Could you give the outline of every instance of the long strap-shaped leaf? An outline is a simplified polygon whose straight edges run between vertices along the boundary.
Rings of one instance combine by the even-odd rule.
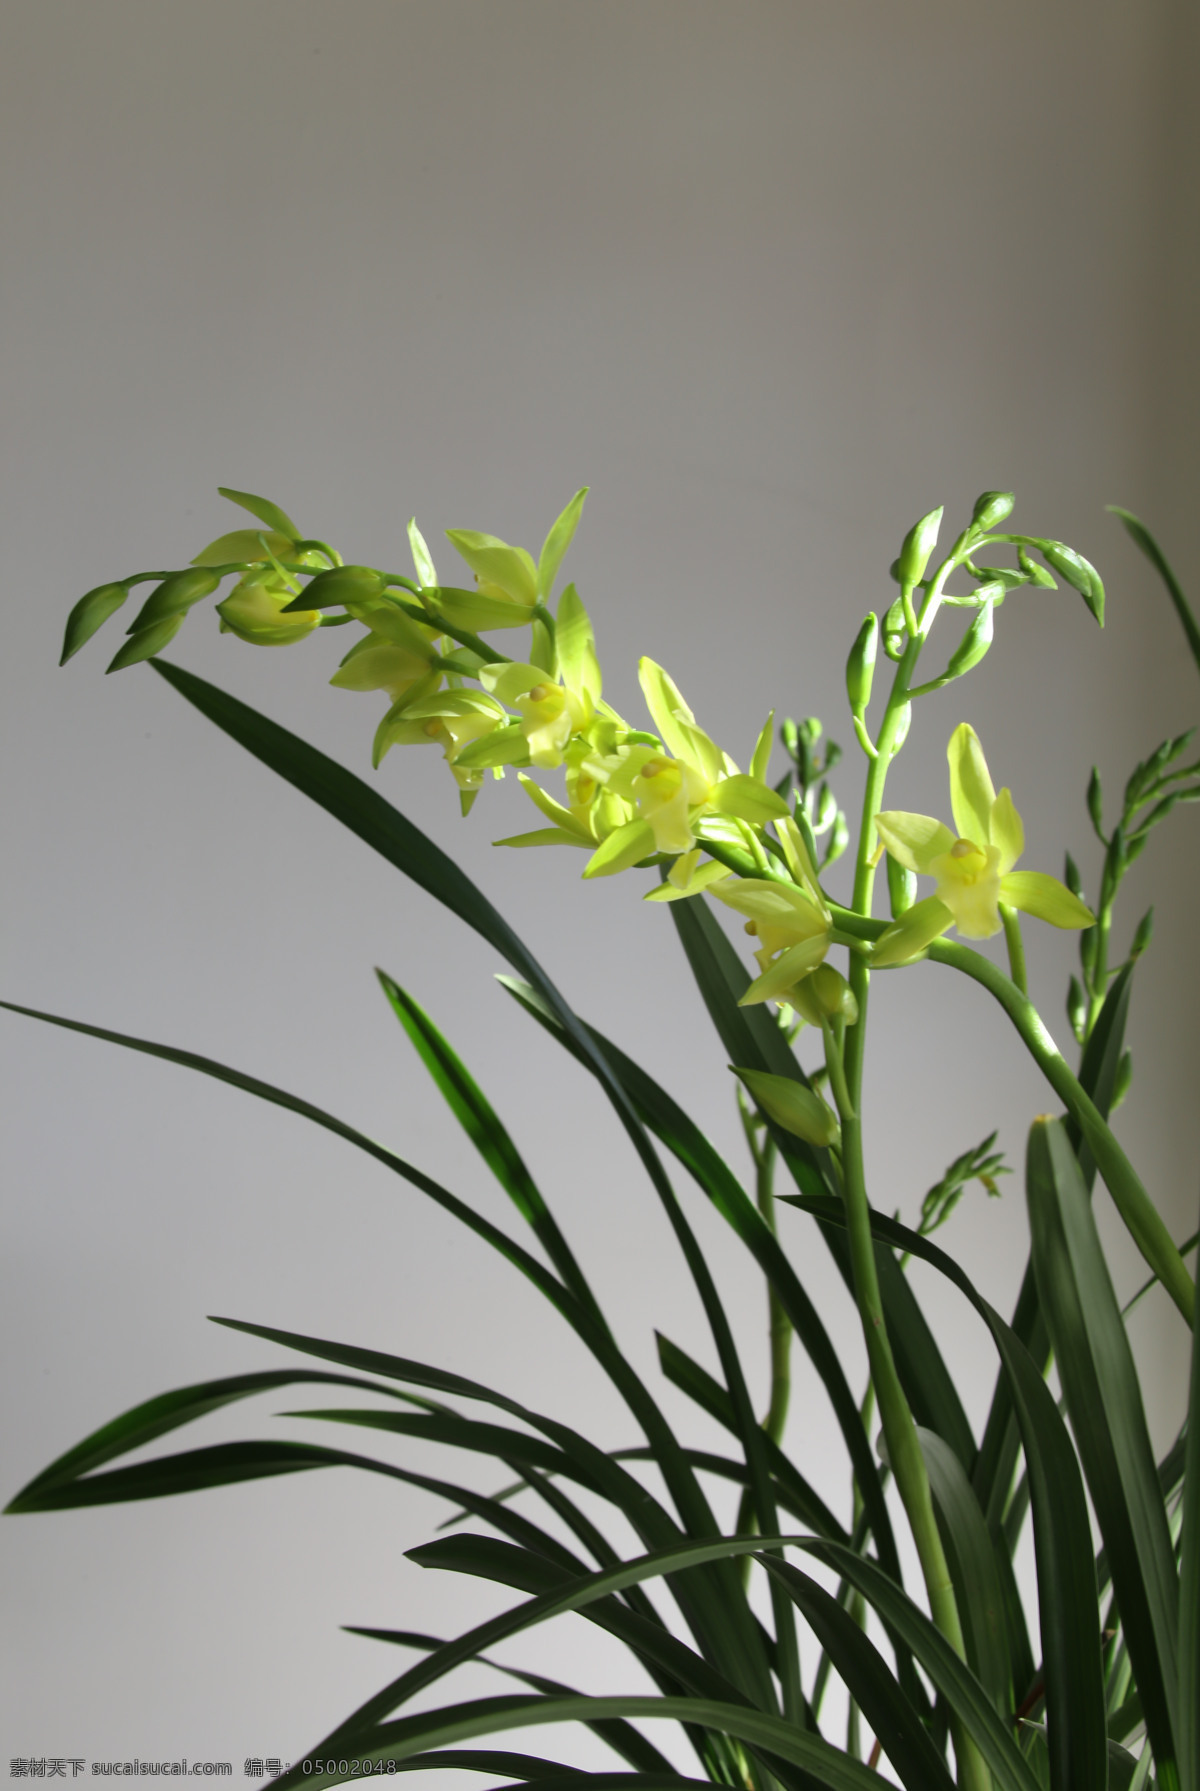
[[[621,1390],[626,1391],[627,1365],[606,1332],[600,1335],[588,1315],[551,1272],[499,1228],[399,1156],[313,1104],[223,1064],[200,1055],[15,1004],[0,1002],[2,1008],[193,1069],[300,1115],[343,1138],[406,1179],[494,1247],[525,1274],[567,1320],[608,1370]],[[691,1587],[676,1590],[697,1633],[705,1635],[718,1654],[729,1658],[731,1645],[739,1645],[761,1675],[761,1648],[738,1582],[737,1603],[729,1613],[720,1594],[695,1580]],[[361,1366],[369,1353],[327,1344],[325,1357]],[[299,1347],[308,1347],[314,1341],[245,1324],[239,1328]],[[680,1534],[677,1526],[657,1507],[669,1530],[646,1534],[646,1540]],[[650,1495],[627,1475],[628,1488],[647,1501]],[[442,1377],[430,1385],[449,1386],[454,1377]],[[660,1452],[651,1436],[654,1459],[662,1466]],[[635,1416],[642,1417],[637,1400],[630,1400]],[[743,1614],[740,1626],[737,1620],[739,1605]],[[684,1458],[689,1476],[695,1474]]]
[[[1008,1380],[1002,1369],[998,1376],[972,1481],[995,1534],[999,1534],[1013,1480],[1019,1443]],[[1104,1119],[1109,1115],[1122,1053],[1131,992],[1133,962],[1124,966],[1112,983],[1080,1062],[1079,1082]],[[1049,1358],[1049,1335],[1041,1312],[1031,1253],[1027,1260],[1011,1323],[1012,1330],[1044,1370]],[[1087,1187],[1091,1189],[1096,1171],[1095,1161],[1073,1122],[1068,1123],[1068,1134],[1079,1158]]]
[[[802,1546],[857,1587],[883,1624],[903,1637],[941,1695],[954,1708],[973,1739],[995,1779],[997,1791],[1036,1791],[1037,1783],[1015,1743],[1010,1729],[996,1712],[986,1690],[932,1622],[885,1573],[855,1550],[814,1540]],[[768,1572],[790,1585],[794,1568],[763,1562]]]
[[[775,1770],[774,1761],[791,1764],[807,1773],[809,1782],[828,1791],[880,1791],[879,1775],[840,1750],[780,1718],[743,1706],[696,1698],[657,1698],[637,1695],[574,1699],[512,1696],[464,1701],[448,1708],[379,1725],[338,1741],[339,1754],[377,1762],[402,1761],[414,1753],[507,1729],[562,1722],[592,1722],[614,1717],[648,1720],[694,1720],[746,1744]],[[336,1768],[301,1775],[298,1767],[275,1782],[284,1791],[303,1784],[316,1788],[344,1782]],[[309,1760],[320,1757],[315,1749]]]
[[[456,1053],[411,997],[381,973],[385,992],[454,1113],[520,1208],[527,1214],[563,1276],[603,1325],[590,1290],[509,1135]],[[666,1179],[656,1188],[700,1296],[729,1385],[736,1432],[743,1443],[759,1527],[766,1534],[778,1528],[763,1434],[755,1418],[730,1327],[706,1261]],[[803,1705],[793,1613],[787,1600],[773,1587],[779,1671],[787,1714],[799,1718]]]
[[[778,1295],[830,1398],[871,1518],[881,1562],[899,1580],[899,1559],[878,1469],[858,1409],[837,1352],[822,1321],[776,1239],[728,1166],[682,1108],[618,1047],[594,1029],[587,1028],[595,1045],[606,1057],[647,1124],[686,1168],[752,1253]],[[503,977],[501,982],[527,1010],[571,1051],[575,1047],[532,989]],[[575,1053],[589,1068],[590,1061]]]
[[[672,1772],[669,1761],[628,1722],[618,1720],[590,1725],[593,1731],[634,1768],[647,1775]],[[445,1639],[415,1632],[347,1625],[342,1627],[349,1633],[429,1653],[446,1646]],[[475,1661],[546,1695],[579,1697],[583,1695],[572,1687],[544,1676],[504,1665],[481,1653],[474,1657]],[[621,1781],[625,1780],[631,1775],[621,1774]]]
[[[595,1052],[575,1014],[530,951],[459,867],[415,826],[360,779],[305,742],[236,699],[180,667],[155,658],[153,668],[206,717],[470,925],[536,987],[586,1054],[595,1058],[594,1069],[655,1186],[667,1198],[673,1198],[657,1153],[616,1078]],[[663,1413],[625,1359],[615,1350],[604,1352],[595,1340],[590,1344],[644,1430],[686,1530],[695,1535],[718,1535],[717,1521]],[[736,1680],[761,1684],[764,1671],[759,1640],[735,1570],[722,1560],[714,1566],[711,1586],[696,1585],[696,1613],[715,1658],[726,1660]]]
[[[375,972],[393,1010],[452,1112],[522,1216],[533,1229],[561,1277],[602,1330],[608,1327],[580,1266],[506,1127],[459,1056],[414,998],[384,971]]]
[[[1108,1271],[1080,1167],[1061,1121],[1042,1119],[1031,1128],[1027,1159],[1027,1194],[1035,1271],[1067,1408],[1105,1546],[1109,1568],[1159,1774],[1169,1783],[1175,1769],[1177,1727],[1179,1583],[1133,1358]]]
[[[791,1050],[764,1005],[738,1006],[751,979],[706,902],[696,898],[671,904],[672,916],[698,987],[732,1063],[806,1080]],[[970,1472],[976,1454],[975,1441],[954,1382],[907,1279],[889,1251],[877,1249],[877,1274],[897,1370],[916,1421],[944,1437]],[[813,1149],[772,1125],[777,1147],[802,1193],[838,1196],[827,1151]],[[822,1233],[847,1286],[853,1293],[853,1274],[843,1229],[821,1226]]]
[[[1200,1791],[1200,1324],[1194,1330],[1193,1341],[1180,1542],[1179,1701],[1178,1757],[1181,1791]]]
[[[878,1238],[933,1265],[963,1293],[989,1328],[1009,1381],[1029,1473],[1048,1717],[1049,1762],[1052,1791],[1074,1791],[1106,1783],[1107,1741],[1096,1579],[1086,1498],[1075,1450],[1040,1369],[1006,1323],[977,1290],[959,1265],[925,1237],[875,1212],[871,1229]],[[819,1205],[830,1222],[839,1222],[840,1205],[822,1201]],[[809,1211],[819,1204],[802,1197],[783,1197]],[[839,1557],[840,1571],[854,1578]]]
[[[172,1430],[253,1394],[299,1383],[335,1384],[402,1398],[396,1390],[358,1377],[311,1370],[287,1369],[245,1374],[192,1385],[142,1402],[95,1431],[39,1472],[4,1509],[11,1513],[44,1509],[43,1498],[50,1490],[69,1484],[118,1456],[154,1441]]]
[[[408,1552],[419,1564],[475,1572],[527,1587],[548,1587],[526,1603],[478,1625],[380,1690],[334,1730],[312,1755],[349,1746],[412,1696],[484,1648],[556,1616],[582,1610],[644,1581],[716,1560],[783,1546],[796,1538],[781,1535],[680,1543],[586,1577],[566,1581],[548,1564],[526,1551],[510,1550],[488,1539],[468,1535],[446,1539]],[[702,1697],[709,1688],[725,1687],[724,1696],[745,1697],[723,1675],[670,1634],[640,1623],[631,1613],[619,1613],[619,1622],[628,1634],[640,1638],[638,1646]],[[677,1713],[687,1723],[704,1723],[706,1719],[684,1702]],[[618,1616],[609,1612],[605,1620],[618,1621]]]

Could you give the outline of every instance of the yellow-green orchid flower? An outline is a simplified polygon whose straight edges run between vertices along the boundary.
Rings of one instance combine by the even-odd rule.
[[[509,717],[501,705],[485,693],[466,689],[436,691],[436,672],[426,692],[418,684],[390,709],[377,730],[372,761],[377,766],[393,745],[416,745],[439,744],[458,785],[465,815],[484,780],[485,767],[458,765],[458,757],[474,741],[508,723]]]
[[[619,746],[613,754],[598,755],[591,765],[595,776],[637,809],[637,817],[608,838],[584,871],[585,877],[613,874],[656,852],[671,855],[687,855],[697,846],[696,822],[705,810],[728,815],[758,826],[787,815],[787,803],[758,778],[739,773],[737,767],[696,723],[695,718],[670,676],[652,660],[643,657],[639,665],[639,681],[665,750],[640,742]]]
[[[538,603],[548,601],[562,561],[574,535],[587,491],[584,487],[575,494],[548,532],[536,565],[527,550],[514,547],[496,537],[473,530],[447,529],[447,537],[475,575],[476,590],[472,592],[441,588],[434,594],[439,610],[451,625],[476,630],[516,626],[531,621]]]
[[[1056,878],[1044,873],[1013,870],[1024,846],[1024,829],[1007,787],[996,794],[976,732],[965,722],[955,729],[948,746],[951,804],[956,832],[932,817],[898,811],[882,811],[875,819],[881,843],[908,870],[937,878],[936,893],[909,908],[880,936],[871,959],[880,968],[911,961],[953,925],[966,938],[988,938],[1002,930],[1000,904],[1019,909],[1060,928],[1083,928],[1094,924],[1094,914]]]
[[[337,688],[363,692],[385,690],[394,704],[420,684],[423,696],[430,693],[426,686],[438,656],[436,648],[438,637],[432,628],[411,621],[403,612],[389,604],[353,606],[351,612],[371,630],[349,650],[329,683]],[[435,674],[434,690],[441,681],[440,674]]]
[[[732,878],[711,884],[710,894],[747,918],[747,931],[761,942],[756,954],[761,973],[741,997],[739,1005],[751,1005],[771,999],[791,1001],[791,991],[822,963],[831,944],[832,916],[818,888],[803,888],[772,879]]]

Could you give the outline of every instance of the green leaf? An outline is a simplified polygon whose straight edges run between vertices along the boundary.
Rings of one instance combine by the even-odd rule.
[[[855,1620],[811,1577],[782,1562],[773,1562],[769,1570],[773,1581],[781,1583],[797,1605],[870,1725],[906,1791],[951,1791],[954,1783],[921,1723],[920,1716],[898,1685],[896,1678]]]
[[[282,509],[270,501],[249,493],[223,487],[217,487],[219,494],[244,509],[264,523],[268,529],[276,532],[294,542],[302,538],[301,532]]]
[[[1200,1791],[1200,1324],[1193,1329],[1189,1407],[1186,1428],[1186,1447],[1180,1539],[1180,1559],[1178,1730],[1180,1791]]]
[[[1042,1372],[1011,1329],[980,1294],[956,1262],[927,1239],[894,1221],[872,1212],[872,1235],[934,1266],[963,1293],[991,1330],[1011,1392],[1026,1458],[1030,1486],[1049,1730],[1049,1771],[1053,1791],[1104,1784],[1107,1742],[1095,1565],[1091,1554],[1088,1509],[1075,1451]],[[843,1222],[840,1203],[801,1197],[780,1197],[809,1211],[820,1209],[831,1223]],[[849,1568],[839,1560],[839,1570],[852,1579]]]
[[[924,1667],[935,1687],[957,1713],[994,1776],[998,1791],[1033,1791],[1036,1784],[1012,1738],[1010,1729],[994,1709],[984,1687],[928,1618],[879,1567],[853,1550],[840,1545],[811,1541],[800,1545],[853,1584],[892,1634],[901,1638]],[[795,1569],[763,1561],[767,1571],[789,1585]]]
[[[659,1085],[604,1036],[588,1028],[593,1041],[620,1080],[645,1122],[686,1168],[753,1255],[782,1302],[787,1315],[825,1387],[843,1435],[871,1519],[877,1547],[886,1569],[899,1579],[900,1565],[878,1468],[838,1352],[786,1255],[731,1170],[683,1109]],[[537,1019],[590,1069],[590,1063],[574,1046],[536,992],[503,976],[499,981]]]
[[[695,1722],[739,1740],[766,1759],[771,1771],[778,1771],[776,1762],[788,1762],[809,1775],[808,1782],[832,1791],[879,1791],[879,1774],[834,1747],[781,1718],[764,1714],[750,1707],[698,1698],[627,1696],[570,1699],[537,1697],[530,1695],[463,1701],[447,1708],[339,1736],[336,1747],[360,1759],[402,1762],[413,1754],[506,1729],[555,1722],[593,1722],[614,1718]],[[303,1772],[303,1761],[275,1782],[284,1791],[302,1784],[316,1788],[343,1782],[343,1774],[325,1771]],[[307,1755],[310,1762],[329,1754],[327,1743]]]
[[[5,1508],[13,1513],[61,1507],[45,1504],[46,1498],[113,1458],[150,1443],[171,1430],[252,1394],[298,1383],[319,1383],[349,1386],[397,1397],[392,1389],[359,1378],[319,1371],[289,1369],[240,1375],[186,1387],[145,1401],[98,1429],[35,1476]]]
[[[538,1236],[562,1278],[603,1330],[607,1327],[585,1277],[506,1128],[462,1061],[417,1002],[382,970],[376,970],[377,977],[394,1012],[455,1117],[517,1209]]]
[[[617,1721],[590,1725],[596,1734],[639,1771],[639,1775],[668,1776],[675,1779],[669,1761],[628,1723]],[[343,1625],[344,1632],[429,1653],[447,1645],[444,1639],[414,1632],[350,1625]],[[473,1657],[474,1661],[545,1694],[577,1697],[584,1695],[571,1687],[546,1677],[507,1666],[480,1653]],[[611,1774],[621,1783],[627,1783],[633,1775]],[[685,1785],[705,1782],[680,1780]]]
[[[1176,1758],[1175,1727],[1177,1722],[1179,1589],[1170,1537],[1132,1355],[1099,1240],[1085,1184],[1062,1122],[1042,1119],[1031,1128],[1027,1162],[1027,1188],[1034,1266],[1068,1412],[1106,1550],[1109,1567],[1158,1769],[1166,1773]]]
[[[583,487],[576,492],[550,529],[541,550],[537,574],[537,593],[543,601],[548,602],[563,559],[573,538],[589,488]]]
[[[1200,669],[1200,631],[1190,605],[1174,572],[1154,537],[1135,514],[1118,506],[1109,505],[1108,510],[1119,518],[1135,543],[1157,571],[1175,608],[1196,664]]]
[[[1013,1710],[1013,1684],[1005,1628],[1005,1608],[993,1542],[963,1466],[949,1446],[935,1434],[920,1427],[918,1434],[929,1477],[939,1527],[947,1550],[960,1617],[963,1624],[968,1661],[1002,1716]]]

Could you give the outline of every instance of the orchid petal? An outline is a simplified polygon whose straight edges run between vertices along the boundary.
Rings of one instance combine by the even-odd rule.
[[[999,849],[998,868],[1002,875],[1008,873],[1023,853],[1025,841],[1022,821],[1013,803],[1009,789],[1005,787],[998,794],[991,808],[989,832],[990,843]]]
[[[685,885],[677,886],[669,882],[660,885],[647,893],[643,900],[664,903],[689,898],[731,875],[727,868],[712,859],[695,869]]]
[[[789,814],[788,803],[753,775],[737,774],[717,783],[710,798],[711,806],[719,812],[731,814],[756,825],[763,825],[770,820],[781,819]]]
[[[739,1000],[738,1006],[752,1005],[780,997],[822,962],[829,948],[829,931],[823,928],[820,934],[788,948],[757,978],[749,986]]]
[[[989,844],[989,824],[996,795],[978,737],[969,724],[962,723],[955,729],[948,746],[951,801],[955,824],[960,836],[981,845]]]
[[[887,968],[913,961],[938,937],[953,924],[953,917],[949,909],[934,895],[913,905],[879,937],[871,957],[872,968]]]
[[[634,820],[619,828],[608,836],[593,855],[583,873],[585,878],[615,874],[637,863],[655,850],[654,831],[646,821]]]
[[[876,826],[879,836],[892,857],[908,870],[929,875],[932,860],[950,850],[954,843],[954,836],[946,826],[932,817],[900,811],[883,811],[876,815]]]
[[[1007,873],[1000,880],[1000,899],[1007,904],[1059,928],[1085,928],[1094,924],[1095,917],[1091,910],[1056,878],[1046,873],[1028,871]]]
[[[588,848],[593,844],[591,840],[557,828],[547,828],[492,841],[493,845],[520,848],[549,845],[565,845]]]

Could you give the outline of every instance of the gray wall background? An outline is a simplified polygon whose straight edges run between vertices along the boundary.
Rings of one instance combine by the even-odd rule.
[[[403,524],[479,526],[533,547],[577,483],[593,489],[569,566],[596,621],[611,699],[634,711],[638,653],[666,662],[706,725],[744,762],[766,709],[820,714],[845,745],[841,664],[860,614],[891,600],[885,571],[908,524],[939,500],[958,519],[982,487],[1014,487],[1020,525],[1069,539],[1107,575],[1112,620],[1100,636],[1073,594],[1017,597],[973,683],[923,703],[889,800],[944,811],[946,737],[968,716],[1027,820],[1027,865],[1057,871],[1068,843],[1096,882],[1082,797],[1093,758],[1115,795],[1134,759],[1196,717],[1196,679],[1162,595],[1102,504],[1143,512],[1197,589],[1196,490],[1196,23],[1181,0],[964,6],[940,0],[553,2],[43,0],[2,9],[5,372],[4,997],[204,1051],[329,1106],[516,1227],[429,1087],[372,982],[381,963],[433,1011],[507,1117],[638,1362],[655,1384],[654,1325],[711,1361],[701,1319],[616,1122],[491,981],[495,955],[215,733],[145,669],[104,680],[115,633],[55,671],[66,607],[101,579],[186,559],[235,519],[217,483],[265,491],[353,559],[402,565]],[[287,1115],[153,1061],[0,1015],[5,1179],[5,1495],[108,1417],[168,1387],[283,1362],[277,1350],[203,1323],[208,1312],[350,1339],[476,1375],[617,1445],[636,1440],[608,1390],[517,1277],[402,1184]],[[329,1473],[138,1507],[5,1521],[0,1532],[7,1611],[2,1732],[9,1756],[292,1758],[401,1664],[339,1622],[448,1631],[505,1603],[404,1561],[444,1508],[382,1481]],[[434,756],[393,753],[379,785],[462,862],[536,947],[577,1007],[651,1065],[736,1156],[730,1085],[663,913],[641,907],[636,877],[581,887],[574,857],[493,852],[489,840],[533,823],[515,783],[489,789],[466,824]],[[934,967],[880,983],[870,1053],[870,1151],[876,1202],[910,1216],[947,1161],[996,1125],[1015,1165],[1045,1093],[1000,1014]],[[1138,1082],[1119,1129],[1179,1235],[1195,1223],[1194,820],[1183,812],[1129,878],[1126,929],[1155,893],[1159,926],[1132,1022]],[[325,690],[341,637],[271,655],[222,637],[198,611],[171,653],[368,775],[375,700]],[[1018,1175],[998,1203],[968,1195],[950,1240],[992,1299],[1010,1302],[1025,1247]],[[508,1652],[600,1689],[633,1686],[624,1661],[578,1622]],[[1151,1300],[1136,1324],[1160,1439],[1178,1408],[1183,1329]],[[684,1195],[766,1384],[756,1280],[687,1188]],[[994,1377],[987,1344],[962,1309],[915,1275],[979,1417]],[[844,1502],[844,1466],[812,1379],[799,1367],[792,1437],[815,1481]],[[860,1381],[862,1350],[828,1262],[794,1215],[782,1221]],[[1075,941],[1028,927],[1033,987],[1057,1036]],[[179,1444],[272,1433],[298,1391],[212,1421]],[[488,1470],[405,1448],[395,1458],[490,1487]],[[1100,1199],[1122,1291],[1141,1277]],[[862,782],[850,752],[840,788],[851,800]]]

